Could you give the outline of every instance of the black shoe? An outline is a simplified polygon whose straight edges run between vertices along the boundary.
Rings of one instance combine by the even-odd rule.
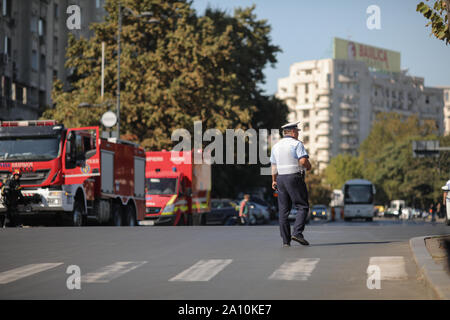
[[[298,237],[292,236],[291,239],[303,245],[307,246],[309,245],[309,241],[308,243],[303,237]]]

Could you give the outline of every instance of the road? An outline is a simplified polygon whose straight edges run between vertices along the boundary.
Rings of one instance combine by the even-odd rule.
[[[0,229],[0,299],[240,299],[432,299],[426,287],[417,278],[417,272],[408,243],[411,237],[450,233],[450,228],[441,223],[434,224],[420,221],[399,221],[387,220],[370,222],[312,222],[303,233],[312,246],[304,247],[295,243],[289,248],[282,248],[278,225],[254,226],[144,227],[94,227],[72,228],[43,227],[16,229]],[[68,290],[66,269],[72,265],[80,266],[81,274],[81,289]],[[367,289],[367,269],[369,265],[378,265],[381,275],[381,289]]]

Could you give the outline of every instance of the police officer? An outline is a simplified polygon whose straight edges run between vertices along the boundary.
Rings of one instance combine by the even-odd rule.
[[[307,187],[304,180],[305,176],[305,170],[310,170],[311,166],[308,155],[304,147],[303,143],[298,140],[298,122],[282,125],[283,138],[273,146],[270,159],[272,166],[272,188],[278,191],[278,197],[279,217],[280,231],[284,247],[289,247],[291,239],[303,245],[310,245],[303,237],[304,229],[309,208]],[[292,236],[288,219],[289,214],[292,207],[296,209],[297,213]]]
[[[20,181],[21,173],[19,169],[15,169],[11,177],[3,183],[2,190],[2,196],[4,204],[7,208],[7,217],[10,222],[10,225],[13,226],[19,225],[19,217],[17,213],[17,205],[20,203],[25,203],[24,198],[20,190]],[[6,219],[4,219],[3,224],[3,229],[6,224]]]

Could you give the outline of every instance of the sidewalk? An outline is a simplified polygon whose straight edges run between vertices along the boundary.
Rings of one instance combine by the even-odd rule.
[[[410,239],[410,246],[415,261],[419,270],[420,277],[425,281],[425,283],[436,297],[440,299],[450,300],[450,235],[437,236],[431,236],[419,237]]]

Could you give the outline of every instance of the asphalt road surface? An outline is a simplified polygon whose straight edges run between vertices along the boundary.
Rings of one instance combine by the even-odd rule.
[[[311,244],[308,248],[295,243],[289,248],[283,248],[277,225],[257,226],[146,227],[94,227],[72,228],[44,227],[16,229],[0,229],[0,299],[227,299],[431,299],[429,291],[417,277],[417,270],[408,244],[409,238],[426,235],[449,234],[450,228],[441,223],[387,220],[370,222],[312,222],[306,229],[304,236]],[[380,288],[368,289],[368,265],[378,267]],[[77,287],[76,273],[67,273],[68,268],[73,265],[78,266],[81,273],[80,289],[68,289],[68,285]]]

